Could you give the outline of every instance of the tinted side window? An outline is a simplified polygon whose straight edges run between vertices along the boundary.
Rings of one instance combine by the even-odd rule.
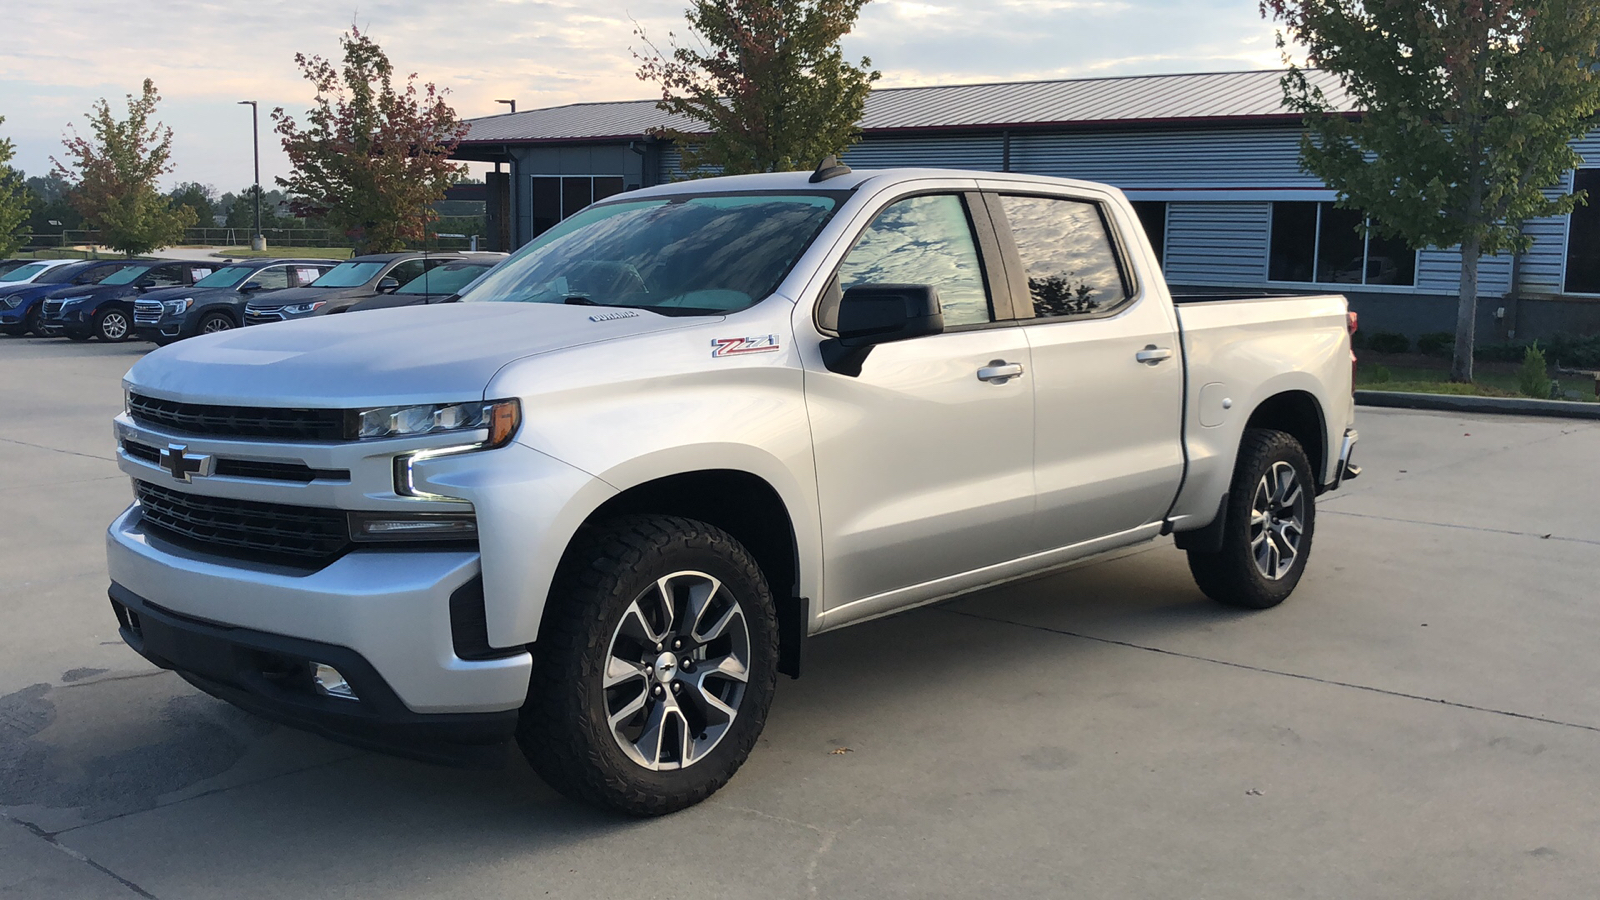
[[[394,278],[402,285],[419,276],[426,270],[425,261],[421,259],[413,259],[399,264],[388,273],[387,277]]]
[[[957,195],[932,195],[902,199],[883,210],[860,237],[839,268],[840,290],[863,284],[927,284],[937,288],[946,327],[987,323],[993,320],[982,267],[964,201]]]
[[[184,284],[182,266],[178,264],[167,264],[152,268],[140,279],[143,283],[153,287],[159,287],[176,286]]]
[[[1128,293],[1116,254],[1097,203],[1053,198],[1002,196],[1001,202],[1026,273],[1035,316],[1042,318],[1100,315],[1114,310],[1127,303]]]
[[[276,290],[290,287],[287,267],[281,266],[272,266],[255,271],[247,280],[260,284],[263,290]]]

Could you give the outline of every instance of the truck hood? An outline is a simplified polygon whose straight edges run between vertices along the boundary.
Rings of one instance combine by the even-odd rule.
[[[335,315],[236,329],[181,341],[148,354],[129,371],[124,382],[141,393],[172,400],[225,405],[342,408],[480,399],[494,373],[513,360],[547,352],[703,324],[713,317],[668,317],[645,311],[528,303],[451,303]]]

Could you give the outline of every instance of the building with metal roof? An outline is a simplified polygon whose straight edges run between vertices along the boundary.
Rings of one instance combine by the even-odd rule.
[[[876,89],[867,99],[861,125],[863,137],[842,159],[856,169],[913,166],[1023,172],[1107,182],[1133,199],[1172,284],[1185,288],[1335,289],[1348,294],[1367,328],[1417,334],[1453,330],[1461,258],[1455,249],[1413,248],[1361,232],[1361,213],[1334,208],[1335,192],[1299,167],[1300,118],[1282,104],[1281,70]],[[491,233],[505,249],[520,246],[587,204],[624,191],[682,177],[678,147],[655,136],[664,128],[693,134],[696,124],[660,111],[653,100],[579,104],[475,118],[455,157],[506,165],[489,178]],[[1534,250],[1519,257],[1485,257],[1480,266],[1480,334],[1485,341],[1565,330],[1600,331],[1600,202],[1567,216],[1529,222]],[[1574,145],[1586,162],[1554,189],[1586,188],[1600,197],[1600,135],[1600,130]],[[1356,112],[1336,77],[1312,71],[1308,75],[1341,110]]]

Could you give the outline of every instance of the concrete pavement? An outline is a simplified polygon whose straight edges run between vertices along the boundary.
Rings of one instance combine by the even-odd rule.
[[[730,785],[704,805],[658,821],[627,821],[564,801],[517,763],[497,772],[459,772],[366,754],[254,719],[153,668],[120,644],[106,599],[101,529],[129,500],[128,482],[113,467],[109,419],[119,407],[118,378],[145,347],[0,339],[0,613],[0,897],[776,897],[1591,897],[1600,878],[1600,692],[1600,611],[1593,579],[1600,553],[1599,423],[1362,408],[1361,479],[1320,501],[1315,553],[1298,593],[1280,609],[1252,614],[1215,607],[1193,588],[1180,553],[1164,540],[1085,567],[816,639],[804,680],[783,683],[759,750]]]

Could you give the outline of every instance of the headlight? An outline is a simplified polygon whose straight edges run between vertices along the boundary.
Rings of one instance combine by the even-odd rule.
[[[8,309],[15,309],[20,305],[22,301],[20,297],[12,296],[8,296],[0,300],[0,302],[3,302]]]
[[[194,302],[192,298],[181,298],[183,299],[166,300],[163,304],[167,313],[173,315],[177,315],[181,314],[190,308]]]
[[[61,309],[64,311],[81,303],[90,299],[88,296],[80,296],[76,297],[68,298],[63,299]]]
[[[283,307],[283,312],[292,315],[298,315],[313,312],[325,305],[328,301],[315,301],[299,304],[287,305]]]
[[[487,402],[478,401],[453,404],[428,404],[398,407],[386,407],[359,411],[357,438],[369,439],[483,429],[490,431],[486,446],[497,447],[507,443],[514,435],[520,422],[520,402],[512,399]]]

